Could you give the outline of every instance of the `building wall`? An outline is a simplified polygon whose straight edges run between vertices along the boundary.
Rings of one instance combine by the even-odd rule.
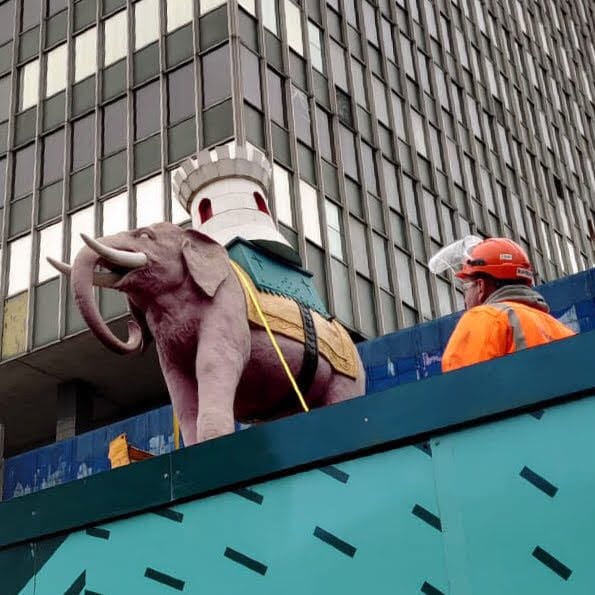
[[[73,4],[60,0],[9,0],[0,5],[0,187],[2,196],[1,283],[3,329],[1,358],[6,359],[79,331],[84,327],[65,286],[44,261],[48,254],[71,262],[84,231],[100,235],[165,219],[183,223],[188,218],[171,198],[171,172],[196,149],[236,140],[260,147],[274,160],[275,199],[272,206],[285,235],[300,251],[334,314],[367,338],[451,312],[461,305],[460,296],[448,278],[432,278],[426,265],[429,255],[446,242],[470,232],[513,236],[527,248],[543,281],[591,267],[594,209],[595,85],[592,6],[584,0],[549,2],[480,0],[397,2],[309,1],[301,7],[289,0],[231,2],[188,0],[81,0]],[[101,308],[106,318],[125,312],[124,301],[102,291]]]

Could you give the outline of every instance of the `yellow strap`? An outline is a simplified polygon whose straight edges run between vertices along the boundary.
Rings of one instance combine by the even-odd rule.
[[[173,433],[174,445],[176,451],[180,448],[180,429],[179,422],[172,408],[173,426]]]
[[[230,262],[240,281],[245,287],[252,302],[259,316],[286,374],[290,381],[294,390],[298,397],[304,411],[308,413],[309,409],[289,367],[275,338],[272,332],[264,314],[258,302],[257,296],[254,293],[242,270],[235,262],[230,260]]]

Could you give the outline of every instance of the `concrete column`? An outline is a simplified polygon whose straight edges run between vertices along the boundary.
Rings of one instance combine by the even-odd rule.
[[[83,432],[89,427],[92,417],[93,396],[89,386],[81,381],[76,380],[61,384],[57,388],[57,409],[56,432],[56,441],[60,441],[72,437]]]
[[[2,501],[3,497],[4,470],[4,458],[5,436],[5,428],[4,424],[0,423],[0,501]]]

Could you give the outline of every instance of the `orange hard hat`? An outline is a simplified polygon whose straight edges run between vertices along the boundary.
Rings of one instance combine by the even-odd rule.
[[[533,284],[533,272],[531,264],[524,250],[515,242],[506,238],[489,238],[474,246],[471,250],[460,271],[456,273],[457,277],[465,279],[482,273],[501,280],[515,280],[524,281],[528,286]]]

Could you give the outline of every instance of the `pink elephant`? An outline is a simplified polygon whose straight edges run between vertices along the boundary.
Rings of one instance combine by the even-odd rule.
[[[261,421],[300,411],[299,402],[265,331],[249,322],[245,295],[225,248],[200,232],[166,223],[158,224],[94,240],[84,236],[87,245],[80,250],[71,268],[63,263],[51,263],[65,273],[71,274],[72,288],[81,313],[93,333],[110,349],[122,354],[138,352],[155,338],[159,360],[185,444],[189,445],[232,432],[235,421]],[[317,368],[310,388],[304,396],[310,408],[328,405],[363,394],[365,389],[364,369],[354,347],[356,373],[351,377],[337,371],[323,355],[319,354]],[[102,319],[94,300],[93,285],[109,287],[126,293],[133,318],[129,323],[129,336],[125,342],[113,334]],[[294,375],[298,374],[304,355],[303,342],[276,333],[276,339]],[[317,324],[332,324],[322,319]]]

